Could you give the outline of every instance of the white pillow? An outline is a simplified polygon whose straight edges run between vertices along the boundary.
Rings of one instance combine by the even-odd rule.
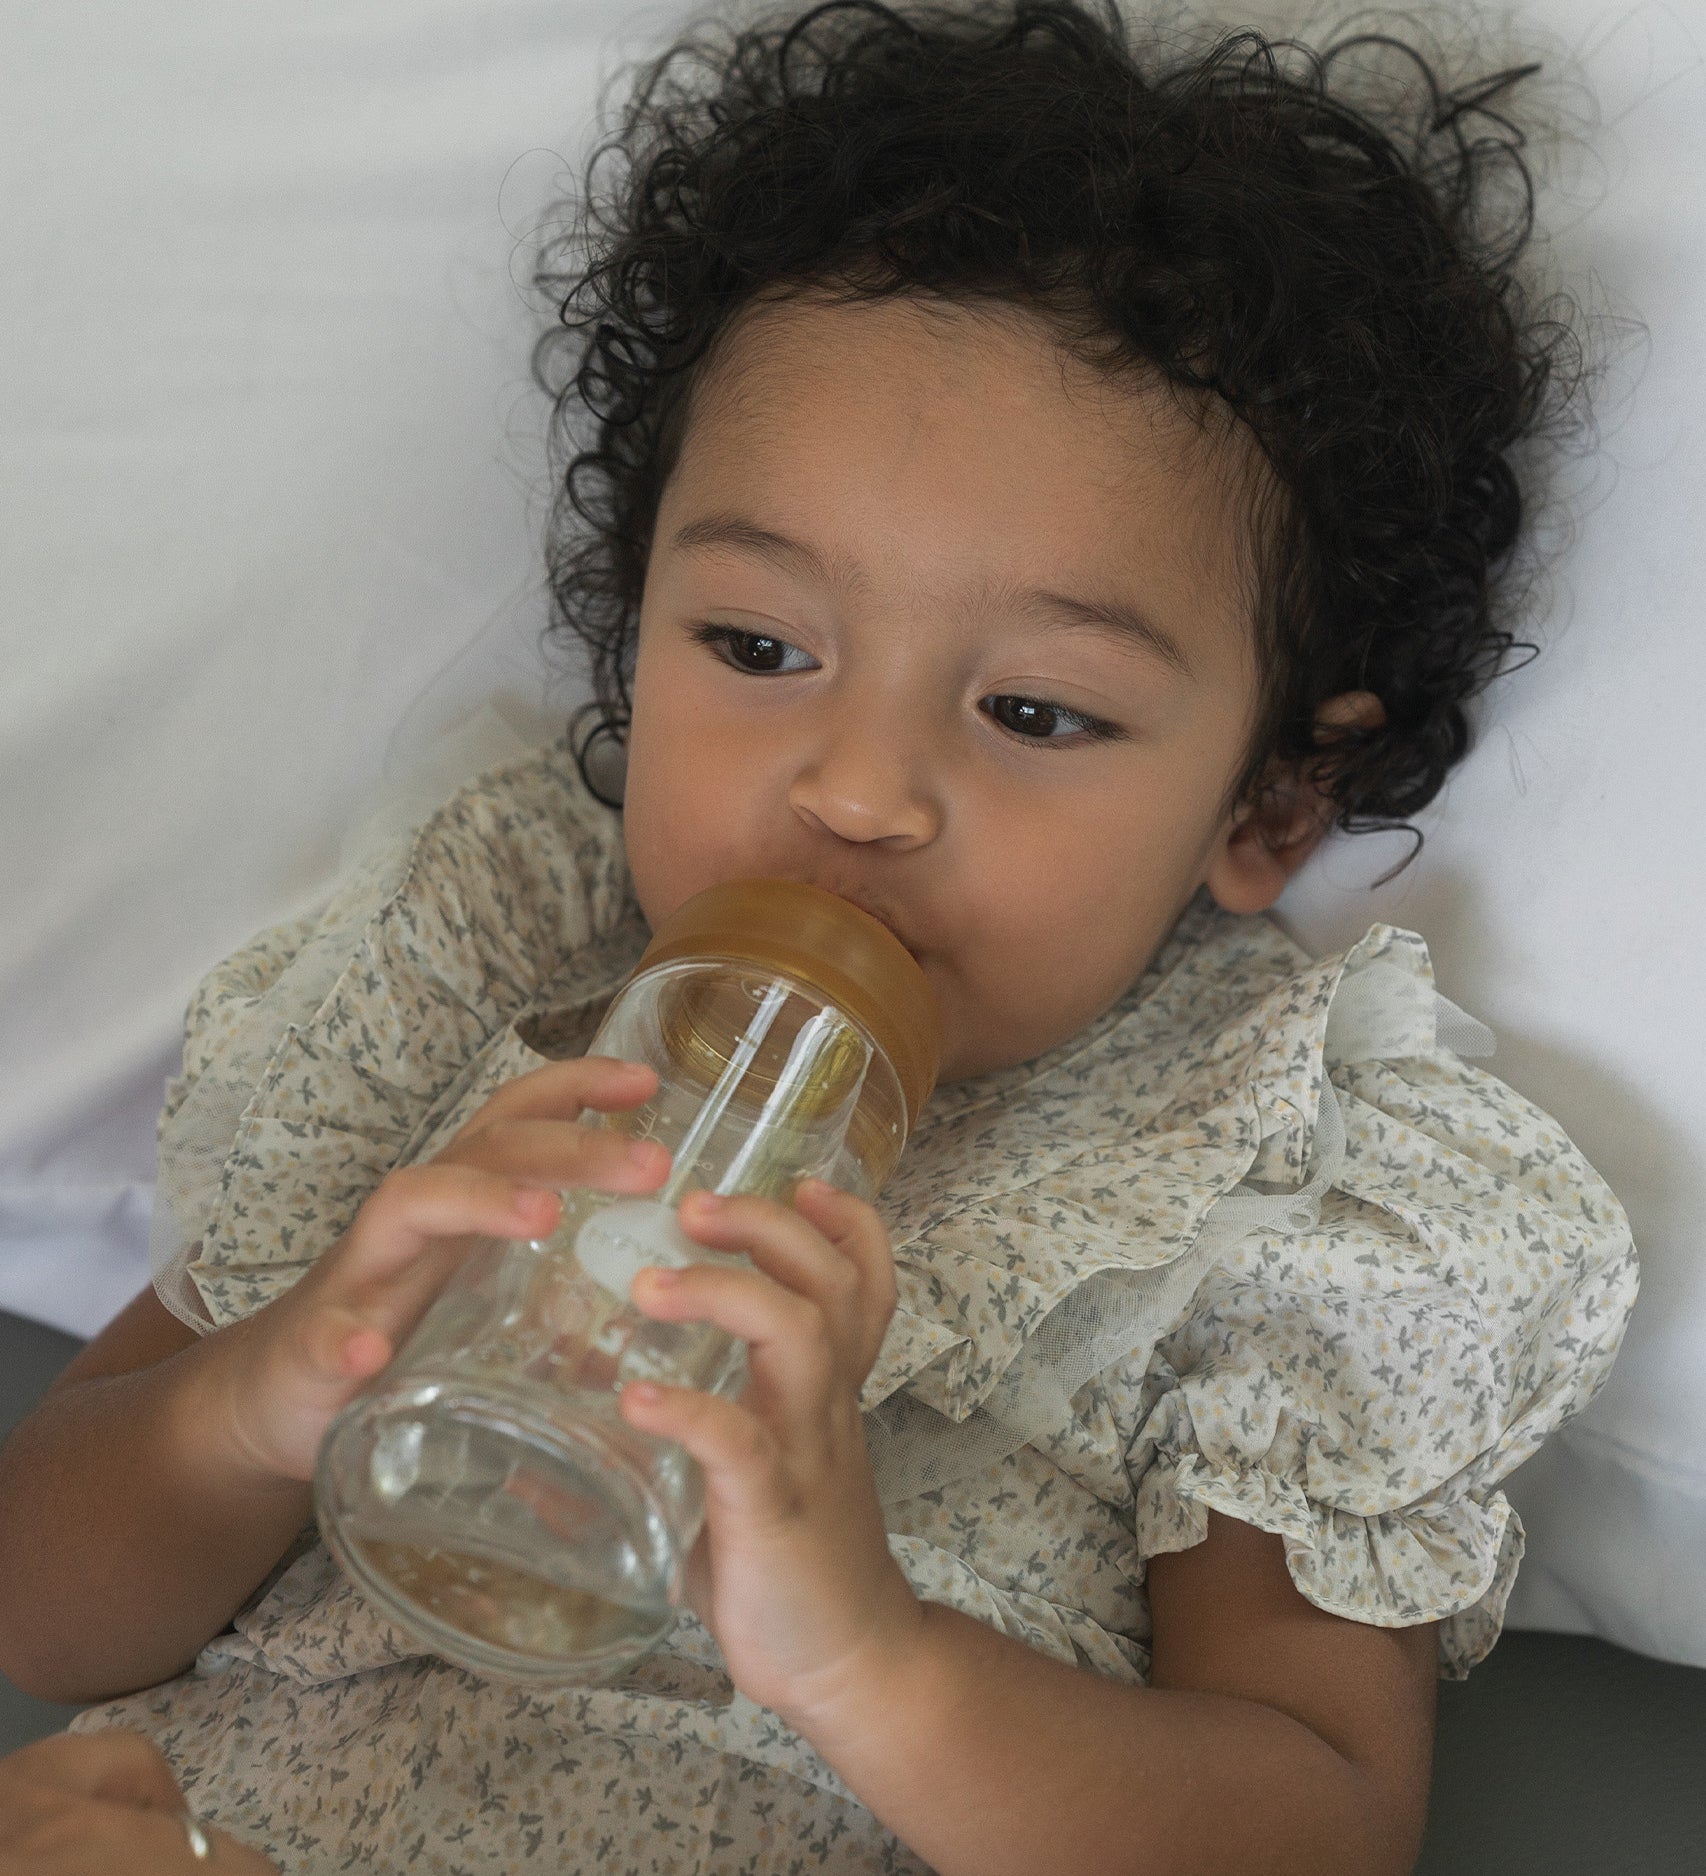
[[[212,0],[107,0],[92,10],[35,9],[0,59],[0,128],[7,179],[0,295],[0,441],[8,471],[0,559],[7,651],[0,761],[7,847],[0,935],[0,1304],[86,1333],[141,1287],[153,1124],[189,989],[222,954],[323,891],[353,815],[379,782],[418,770],[448,724],[496,693],[542,738],[559,725],[571,702],[542,662],[537,496],[543,486],[540,405],[527,386],[526,236],[580,150],[598,78],[635,13],[619,4],[476,0],[428,8],[379,0],[302,0],[283,8],[233,8]]]

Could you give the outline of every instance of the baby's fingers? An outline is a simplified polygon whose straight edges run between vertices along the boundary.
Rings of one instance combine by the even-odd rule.
[[[747,1408],[717,1395],[645,1382],[627,1384],[618,1399],[622,1416],[638,1430],[678,1443],[705,1469],[707,1496],[713,1506],[753,1528],[786,1516],[795,1507],[781,1443],[763,1421]]]
[[[219,1337],[218,1399],[237,1459],[255,1476],[301,1480],[311,1477],[319,1442],[335,1414],[386,1363],[479,1239],[536,1236],[548,1231],[561,1213],[557,1195],[469,1168],[429,1165],[392,1174],[366,1203],[342,1240],[289,1291]]]
[[[813,1306],[840,1358],[861,1382],[877,1355],[896,1301],[894,1263],[886,1231],[873,1209],[858,1199],[816,1180],[802,1183],[793,1208],[749,1195],[722,1199],[698,1191],[685,1200],[678,1215],[687,1234],[711,1250],[742,1253],[784,1292]],[[757,1339],[749,1329],[721,1323],[748,1340]]]
[[[528,1119],[573,1120],[585,1111],[618,1112],[634,1108],[657,1091],[658,1077],[652,1068],[611,1057],[587,1056],[552,1063],[507,1082],[488,1099],[452,1140],[450,1151],[494,1123]]]
[[[109,1729],[90,1735],[59,1734],[30,1744],[0,1762],[0,1820],[21,1793],[37,1788],[171,1810],[182,1805],[182,1795],[166,1760],[152,1741],[128,1729]]]
[[[371,1378],[386,1366],[394,1352],[393,1338],[352,1308],[332,1304],[319,1306],[306,1313],[299,1337],[303,1362],[328,1381],[358,1383]]]
[[[887,1231],[871,1205],[821,1179],[802,1180],[794,1194],[794,1207],[856,1271],[860,1289],[884,1328],[898,1301],[895,1261]]]
[[[552,1191],[477,1167],[443,1162],[432,1162],[390,1173],[363,1206],[335,1254],[315,1268],[326,1299],[358,1295],[408,1270],[431,1245],[443,1240],[475,1237],[530,1238],[548,1233],[561,1215],[561,1199]]]
[[[648,1267],[633,1279],[632,1300],[643,1313],[666,1322],[705,1321],[747,1344],[749,1377],[777,1390],[790,1405],[802,1437],[834,1387],[838,1368],[837,1351],[829,1319],[814,1301],[782,1286],[757,1269],[699,1263],[677,1269]]]
[[[459,1267],[473,1243],[483,1238],[537,1237],[551,1230],[561,1213],[557,1194],[468,1167],[431,1164],[392,1173],[361,1209],[346,1236],[282,1302],[289,1328],[287,1364],[321,1384],[352,1388],[380,1370]]]
[[[467,1165],[495,1175],[558,1189],[580,1185],[611,1193],[637,1195],[655,1190],[666,1179],[671,1161],[667,1149],[653,1139],[634,1139],[612,1128],[582,1125],[557,1119],[513,1118],[488,1127],[459,1145],[453,1145],[434,1163]]]

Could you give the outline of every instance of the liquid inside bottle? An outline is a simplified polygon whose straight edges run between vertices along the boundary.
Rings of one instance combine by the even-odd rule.
[[[411,1381],[364,1416],[359,1447],[344,1456],[359,1471],[339,1537],[352,1577],[408,1603],[450,1657],[464,1634],[505,1653],[504,1670],[520,1678],[555,1677],[563,1660],[579,1660],[593,1679],[601,1661],[629,1662],[668,1630],[679,1598],[679,1557],[671,1532],[699,1517],[698,1478],[680,1448],[630,1428],[616,1410],[619,1389],[636,1378],[720,1390],[739,1384],[744,1348],[709,1325],[656,1323],[582,1268],[572,1246],[582,1224],[607,1206],[601,1195],[577,1190],[550,1240],[479,1251],[491,1270],[458,1290],[456,1304],[429,1318],[430,1338],[411,1348]]]

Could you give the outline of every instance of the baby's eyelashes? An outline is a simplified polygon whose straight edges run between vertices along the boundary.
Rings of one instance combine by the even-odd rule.
[[[1063,706],[1024,696],[1003,694],[985,699],[982,707],[992,719],[1016,736],[1034,742],[1092,740],[1107,740],[1123,736],[1124,732],[1106,721]],[[1064,726],[1071,733],[1064,735],[1056,734]]]
[[[808,654],[777,636],[714,623],[702,623],[692,628],[691,636],[698,642],[707,646],[724,662],[736,669],[754,675],[769,675],[816,668]],[[801,662],[790,665],[786,661],[790,655]]]

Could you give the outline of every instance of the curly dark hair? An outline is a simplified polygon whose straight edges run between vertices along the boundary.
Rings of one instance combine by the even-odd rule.
[[[622,743],[646,557],[696,369],[739,311],[760,294],[915,295],[1023,306],[1047,318],[1065,345],[1108,370],[1138,367],[1198,399],[1218,398],[1256,438],[1278,491],[1257,522],[1260,709],[1234,801],[1258,792],[1276,763],[1312,762],[1347,832],[1407,825],[1469,746],[1468,702],[1532,647],[1508,630],[1524,496],[1516,464],[1527,439],[1565,432],[1584,374],[1581,343],[1555,300],[1537,308],[1516,267],[1532,233],[1534,191],[1521,133],[1499,107],[1533,64],[1445,90],[1424,54],[1389,36],[1362,32],[1316,50],[1242,30],[1205,44],[1162,34],[1141,50],[1114,0],[967,0],[894,6],[834,0],[802,14],[699,25],[640,71],[613,131],[594,153],[570,231],[544,247],[536,278],[559,312],[535,350],[535,376],[553,398],[554,503],[547,549],[554,625],[589,652],[596,701],[576,722],[582,774],[602,737]],[[1378,695],[1386,725],[1319,738],[1316,706],[1350,689]]]

